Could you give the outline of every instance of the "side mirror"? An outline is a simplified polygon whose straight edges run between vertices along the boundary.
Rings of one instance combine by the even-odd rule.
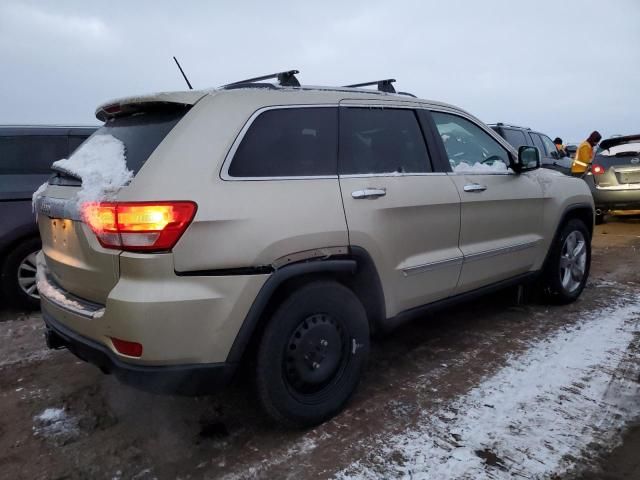
[[[523,145],[518,148],[518,155],[517,159],[512,159],[510,167],[515,173],[520,173],[540,168],[540,153],[537,147]]]

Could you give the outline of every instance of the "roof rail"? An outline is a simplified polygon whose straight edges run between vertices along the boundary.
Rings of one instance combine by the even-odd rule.
[[[515,128],[519,128],[527,130],[531,130],[531,128],[529,127],[520,126],[501,122],[497,122],[497,123],[493,125],[500,126]]]
[[[389,93],[396,93],[396,91],[392,84],[392,83],[397,81],[394,79],[385,79],[349,85],[345,85],[345,87],[350,88],[355,88],[369,86],[373,85],[377,85],[378,91]]]
[[[296,87],[300,86],[299,80],[294,76],[300,72],[297,70],[291,70],[287,71],[279,72],[261,76],[238,81],[227,84],[222,86],[222,88],[232,87],[236,87],[241,84],[250,84],[258,82],[265,80],[276,78],[281,86]]]

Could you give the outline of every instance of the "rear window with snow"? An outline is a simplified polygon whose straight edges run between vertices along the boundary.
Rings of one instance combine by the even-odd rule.
[[[106,122],[94,135],[110,135],[118,139],[124,144],[127,170],[132,171],[134,175],[139,171],[153,152],[185,114],[185,109],[177,112],[165,112],[142,113],[126,117],[117,117]]]

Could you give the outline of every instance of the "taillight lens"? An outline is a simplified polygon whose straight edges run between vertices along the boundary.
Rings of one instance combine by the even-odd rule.
[[[602,166],[598,165],[592,165],[591,170],[594,175],[601,175],[605,173],[605,169]]]
[[[194,202],[184,201],[176,202],[115,202],[87,203],[83,205],[82,210],[83,219],[94,233],[103,247],[133,251],[165,251],[173,248],[194,217],[197,207]]]

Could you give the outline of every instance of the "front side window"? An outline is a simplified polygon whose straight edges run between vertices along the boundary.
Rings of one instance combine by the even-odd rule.
[[[424,138],[414,110],[373,107],[369,108],[357,107],[341,107],[340,122],[340,174],[384,174],[401,173],[405,174],[431,172],[430,161]]]
[[[432,116],[444,145],[451,168],[455,172],[472,172],[483,173],[487,172],[506,173],[509,162],[509,155],[506,149],[481,128],[470,121],[456,115],[438,112],[432,112]]]
[[[540,135],[540,138],[541,137],[547,152],[547,156],[548,156],[556,158],[560,155],[557,152],[557,148],[550,138],[545,135]]]
[[[337,107],[316,107],[314,108],[292,108],[268,110],[260,114],[249,127],[234,156],[228,171],[231,177],[280,177],[303,176],[328,176],[337,174]]]

